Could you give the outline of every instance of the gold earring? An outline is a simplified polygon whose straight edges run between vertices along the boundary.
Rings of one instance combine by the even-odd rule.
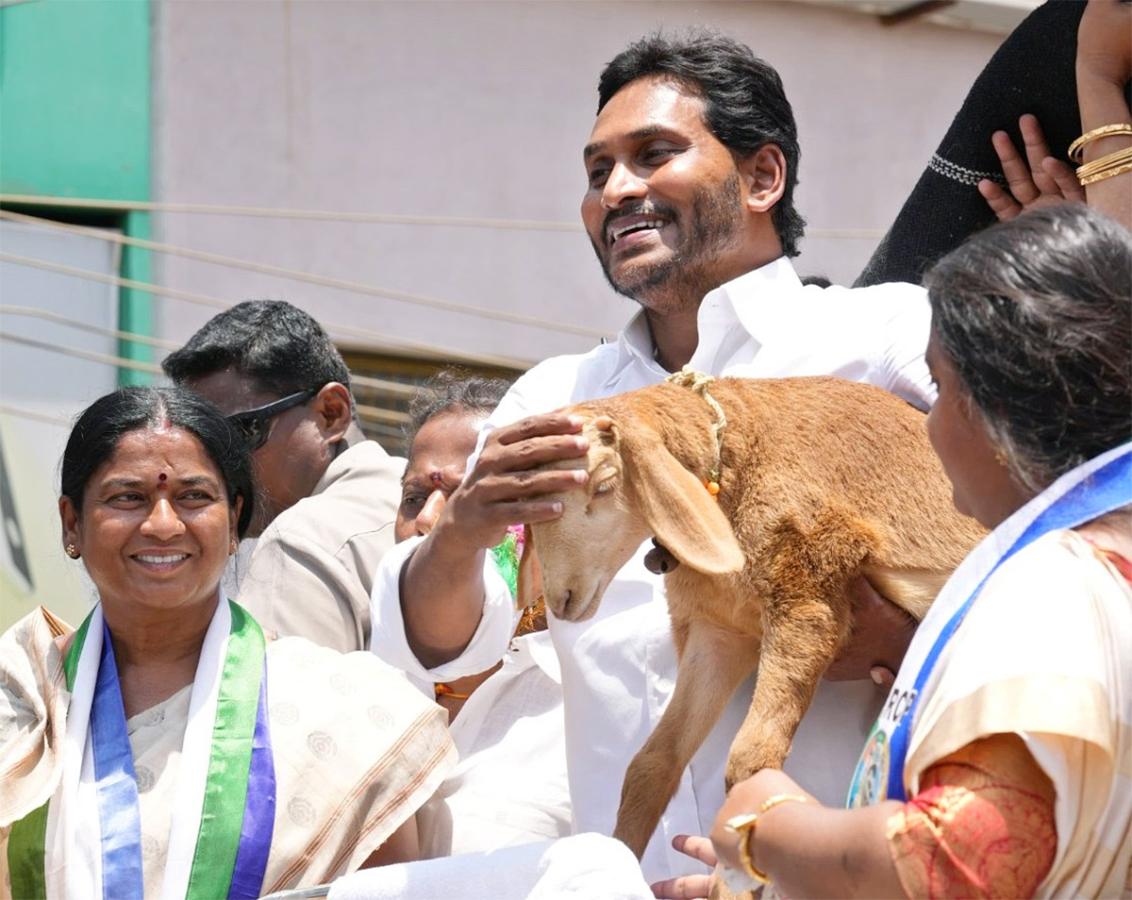
[[[238,546],[238,541],[234,538],[230,540],[230,547],[229,556],[237,552]]]
[[[79,551],[76,545],[72,543],[68,543],[65,548],[65,551],[68,556],[73,559],[78,559],[80,555]]]

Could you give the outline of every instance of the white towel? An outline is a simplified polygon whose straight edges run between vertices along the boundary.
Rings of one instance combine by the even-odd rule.
[[[329,900],[489,900],[557,900],[564,897],[585,900],[652,900],[653,896],[632,853],[622,842],[597,834],[584,834],[552,841],[540,842],[483,853],[470,854],[364,870],[336,880],[330,887]]]

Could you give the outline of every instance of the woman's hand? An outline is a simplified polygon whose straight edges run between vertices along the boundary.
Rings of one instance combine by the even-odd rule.
[[[862,897],[867,898],[904,896],[889,850],[886,834],[887,820],[902,807],[898,801],[887,801],[862,809],[847,810],[824,807],[781,770],[767,768],[733,786],[717,817],[710,836],[720,866],[737,873],[747,874],[741,863],[740,840],[746,838],[752,864],[772,880],[778,894],[788,896]],[[738,834],[725,826],[733,816],[753,813],[760,816],[752,829]],[[739,882],[721,870],[716,870],[729,881]]]
[[[1000,221],[1008,221],[1025,211],[1068,202],[1085,202],[1085,194],[1070,164],[1053,157],[1036,116],[1026,114],[1018,120],[1024,144],[1025,159],[1019,154],[1010,137],[1005,131],[994,132],[992,141],[1007,181],[1007,189],[986,178],[978,183],[978,190]]]
[[[794,780],[779,769],[764,769],[751,777],[733,786],[718,814],[711,832],[711,842],[719,863],[728,868],[743,871],[739,847],[740,840],[750,837],[750,832],[737,833],[727,828],[726,824],[732,817],[742,814],[758,812],[767,800],[778,795],[793,795],[804,796],[814,801]],[[757,840],[757,824],[756,835],[752,841],[752,859],[754,855],[754,845]],[[766,815],[773,815],[774,806]]]
[[[1132,118],[1124,88],[1132,76],[1132,5],[1115,0],[1089,0],[1078,29],[1078,48],[1076,64],[1076,79],[1082,134],[1107,125],[1129,123]],[[1132,230],[1132,192],[1129,188],[1132,175],[1124,173],[1091,183],[1087,188],[1088,204],[1119,222]],[[1083,161],[1088,163],[1130,147],[1127,135],[1109,135],[1091,140],[1083,149]]]

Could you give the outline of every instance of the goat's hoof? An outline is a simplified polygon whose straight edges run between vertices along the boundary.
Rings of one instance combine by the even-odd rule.
[[[654,539],[654,548],[647,553],[644,559],[644,564],[647,569],[654,574],[663,575],[675,570],[680,564],[678,559],[666,548]]]

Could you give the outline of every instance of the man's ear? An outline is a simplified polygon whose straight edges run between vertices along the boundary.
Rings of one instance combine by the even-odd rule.
[[[330,444],[336,443],[343,439],[353,420],[353,411],[350,390],[339,382],[330,382],[321,388],[313,401],[313,405],[320,431]]]
[[[781,199],[785,191],[788,174],[787,162],[781,148],[775,144],[766,144],[744,159],[739,160],[738,167],[746,189],[745,205],[752,212],[768,213]]]

